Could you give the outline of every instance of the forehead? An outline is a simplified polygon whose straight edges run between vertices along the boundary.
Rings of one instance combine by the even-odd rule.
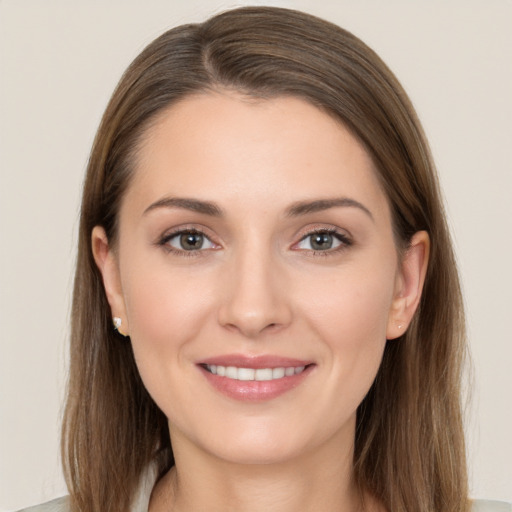
[[[140,144],[134,176],[127,195],[133,200],[147,203],[165,195],[190,196],[234,205],[243,197],[244,204],[256,206],[270,201],[276,205],[294,201],[344,195],[369,202],[377,209],[387,208],[387,202],[379,183],[373,162],[364,147],[341,123],[306,101],[295,97],[282,97],[260,100],[233,93],[220,93],[216,92],[190,96],[162,112],[144,135]]]

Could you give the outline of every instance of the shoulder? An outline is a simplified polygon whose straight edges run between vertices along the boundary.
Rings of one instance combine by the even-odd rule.
[[[17,512],[69,512],[69,501],[67,496],[65,496],[48,502],[38,505],[20,510]],[[472,507],[471,512],[512,512],[512,503],[500,501],[486,500],[474,500],[472,503]]]
[[[65,496],[45,503],[20,510],[17,512],[69,512],[69,500],[67,496]]]
[[[471,512],[512,512],[512,504],[507,502],[500,501],[486,500],[473,500]]]

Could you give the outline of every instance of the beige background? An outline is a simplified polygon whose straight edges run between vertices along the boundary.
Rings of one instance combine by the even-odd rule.
[[[0,511],[11,510],[65,493],[58,460],[58,429],[65,376],[67,327],[80,186],[90,146],[103,109],[123,69],[148,42],[169,27],[189,21],[199,21],[219,10],[246,3],[192,0],[128,1],[4,0],[0,2],[0,456]],[[302,9],[333,21],[359,35],[381,55],[403,82],[418,110],[432,145],[445,192],[465,289],[475,373],[473,404],[467,425],[470,445],[469,457],[473,496],[512,500],[512,371],[512,338],[510,331],[512,296],[512,128],[512,2],[508,0],[397,1],[299,0],[264,3]]]

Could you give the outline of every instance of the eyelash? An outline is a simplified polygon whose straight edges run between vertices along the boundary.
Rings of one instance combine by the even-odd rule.
[[[348,248],[353,245],[352,240],[345,234],[340,232],[334,228],[327,228],[323,227],[309,231],[302,236],[299,241],[292,246],[296,246],[310,237],[316,234],[327,234],[336,238],[340,245],[333,249],[320,250],[308,249],[303,249],[304,252],[308,252],[311,255],[324,257],[336,254]],[[164,235],[157,241],[157,245],[162,247],[168,252],[183,257],[197,257],[202,255],[207,249],[189,250],[181,249],[177,249],[168,244],[173,239],[184,234],[201,235],[212,244],[216,245],[205,232],[200,229],[195,228],[182,228]]]
[[[177,249],[173,247],[168,243],[175,238],[185,234],[196,235],[201,235],[212,244],[216,245],[205,232],[200,229],[193,227],[195,228],[181,228],[169,233],[167,233],[158,240],[157,245],[161,246],[168,252],[176,255],[182,257],[196,257],[200,256],[206,249],[193,250]]]
[[[295,244],[295,246],[302,242],[308,238],[316,234],[327,234],[332,236],[340,242],[339,246],[333,249],[322,250],[306,249],[305,251],[314,256],[326,257],[335,255],[342,251],[347,249],[354,244],[351,239],[346,234],[341,232],[334,228],[319,227],[310,231],[303,235],[299,241]]]

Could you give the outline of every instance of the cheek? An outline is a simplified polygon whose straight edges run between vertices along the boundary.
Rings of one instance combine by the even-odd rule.
[[[145,270],[132,273],[123,285],[130,335],[136,361],[141,377],[146,387],[157,403],[162,406],[168,400],[167,394],[169,389],[173,389],[173,379],[176,374],[175,367],[186,368],[187,348],[192,345],[211,310],[211,294],[207,283],[203,280],[198,281],[187,278],[186,273],[173,271],[154,262],[145,266]]]
[[[310,329],[315,331],[318,339],[323,341],[323,363],[330,368],[333,395],[351,402],[338,410],[355,410],[368,391],[378,371],[386,343],[386,332],[389,312],[392,304],[394,285],[394,267],[390,266],[390,272],[370,273],[352,271],[326,279],[322,287],[322,293],[318,293],[320,282],[308,287],[310,292],[303,295],[302,310]],[[343,388],[343,394],[338,390]]]
[[[165,254],[152,254],[148,256],[143,253],[141,255],[133,254],[124,262],[125,266],[124,279],[122,284],[131,337],[135,339],[156,345],[162,344],[162,348],[172,345],[175,340],[192,336],[195,328],[200,324],[199,320],[205,313],[211,302],[210,280],[199,270],[194,272],[170,264]]]
[[[342,272],[312,281],[303,287],[302,298],[303,310],[307,312],[311,323],[315,325],[334,346],[340,344],[360,348],[374,340],[385,340],[387,323],[393,299],[394,285],[394,267],[389,264],[389,272],[381,267],[380,271],[370,272],[353,268],[348,268]]]

